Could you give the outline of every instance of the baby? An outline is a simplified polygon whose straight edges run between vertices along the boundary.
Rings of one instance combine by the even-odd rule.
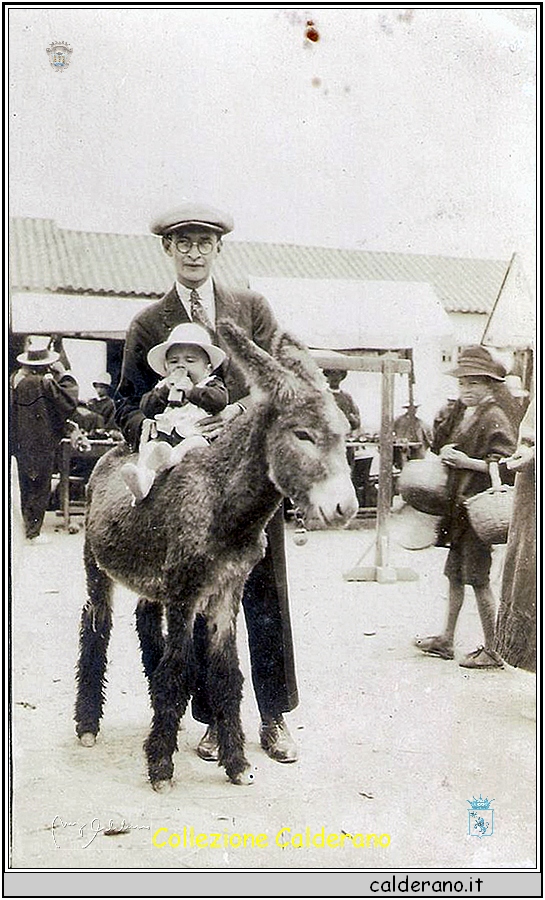
[[[163,377],[152,390],[142,396],[140,407],[145,414],[137,464],[127,463],[121,470],[122,478],[133,494],[133,505],[147,496],[158,473],[175,466],[191,449],[208,446],[208,440],[198,432],[195,424],[204,417],[222,412],[228,402],[227,390],[221,378],[214,373],[227,357],[220,348],[211,344],[207,331],[197,324],[187,323],[176,326],[166,341],[151,348],[147,356],[148,365]]]

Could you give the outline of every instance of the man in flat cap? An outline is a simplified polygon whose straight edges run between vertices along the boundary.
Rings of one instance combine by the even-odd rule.
[[[195,321],[207,328],[214,343],[222,345],[215,331],[216,322],[226,317],[240,326],[254,342],[268,351],[278,325],[265,297],[249,290],[228,290],[212,277],[213,266],[222,246],[222,237],[234,228],[231,216],[203,204],[187,202],[152,221],[151,231],[161,237],[164,251],[174,262],[176,282],[163,298],[135,316],[127,332],[120,382],[116,396],[116,420],[130,446],[137,450],[144,416],[139,407],[141,397],[155,386],[157,375],[147,364],[147,354],[151,347],[165,341],[175,325]],[[271,758],[286,763],[297,760],[297,748],[283,718],[283,713],[292,710],[298,703],[287,589],[283,517],[281,507],[268,525],[266,554],[246,580],[243,601],[249,644],[252,678],[261,720],[260,733],[261,745]],[[198,615],[195,625],[194,640],[198,672],[192,706],[193,717],[208,726],[197,750],[202,759],[218,760],[217,735],[206,693],[206,631],[204,619]],[[228,359],[221,371],[231,400],[220,416],[219,427],[244,412],[249,404],[248,389],[241,371]]]

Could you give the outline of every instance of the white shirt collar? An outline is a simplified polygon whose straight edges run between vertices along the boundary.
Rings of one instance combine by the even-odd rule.
[[[202,303],[212,322],[215,322],[215,303],[213,283],[211,278],[210,278],[196,289],[198,293]],[[190,296],[192,289],[185,286],[176,280],[176,288],[178,296],[190,318]]]

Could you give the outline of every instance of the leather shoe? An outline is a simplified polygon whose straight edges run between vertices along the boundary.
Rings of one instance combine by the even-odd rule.
[[[196,751],[199,757],[204,760],[217,762],[219,759],[219,754],[217,730],[214,725],[209,725],[197,747]]]
[[[261,722],[260,731],[260,738],[261,746],[270,757],[275,760],[282,763],[291,763],[297,761],[298,757],[298,753],[296,745],[290,733],[282,715],[274,717],[263,717]]]

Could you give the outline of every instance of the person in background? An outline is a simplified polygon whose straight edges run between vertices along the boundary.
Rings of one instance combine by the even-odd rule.
[[[116,429],[115,418],[115,403],[109,395],[109,390],[111,386],[111,376],[107,371],[99,375],[93,383],[93,387],[96,391],[97,397],[89,399],[87,403],[88,410],[101,416],[103,424],[103,428],[107,431],[111,431]]]
[[[259,346],[269,351],[279,327],[266,298],[250,290],[229,289],[212,276],[214,265],[222,248],[222,237],[234,229],[231,216],[203,204],[186,201],[177,208],[158,217],[151,225],[151,231],[161,238],[163,249],[174,265],[176,280],[165,296],[136,315],[127,332],[120,380],[116,395],[116,421],[130,447],[137,451],[145,415],[139,406],[143,395],[153,389],[158,377],[147,361],[147,354],[153,346],[166,340],[174,326],[193,321],[208,330],[213,344],[221,346],[215,324],[222,319],[231,319]],[[252,680],[261,719],[260,740],[262,748],[273,759],[284,764],[297,761],[297,748],[283,715],[297,706],[298,701],[293,644],[290,622],[283,513],[280,506],[267,527],[267,545],[264,558],[254,567],[246,582],[242,602],[248,635]],[[197,748],[198,756],[209,761],[218,761],[217,731],[211,713],[207,690],[207,652],[208,634],[204,618],[197,615],[194,631],[194,646],[197,674],[191,708],[194,718],[208,726]],[[209,424],[201,427],[203,434],[212,440],[236,416],[253,413],[248,388],[241,370],[229,359],[219,372],[229,392],[229,403]]]
[[[394,449],[394,464],[401,469],[406,459],[423,459],[432,442],[431,429],[415,414],[420,405],[414,402],[402,404],[406,412],[396,418],[393,424],[394,439],[397,445]],[[416,443],[420,446],[409,446]]]
[[[419,407],[419,403],[405,403],[402,408],[407,411],[395,419],[393,428],[395,437],[399,440],[405,440],[413,442],[420,442],[425,452],[431,446],[432,436],[430,428],[418,417],[416,412]]]
[[[535,468],[535,401],[531,400],[520,426],[517,448],[513,455],[505,460],[506,467],[516,473],[514,503],[505,556],[499,609],[496,627],[495,649],[508,664],[532,672],[536,672],[537,638],[537,619],[536,586],[537,579],[536,556],[536,491]]]
[[[347,376],[347,370],[327,369],[322,369],[323,373],[335,398],[337,404],[346,417],[349,423],[351,432],[349,437],[357,437],[361,429],[361,419],[359,410],[352,396],[347,392],[340,389],[340,385]]]
[[[432,429],[431,449],[434,454],[439,454],[441,448],[447,440],[449,434],[452,430],[454,421],[460,419],[463,415],[465,409],[464,405],[460,399],[457,391],[454,388],[449,394],[445,403],[438,411],[434,419]]]
[[[29,336],[26,351],[16,358],[22,367],[14,375],[11,385],[12,416],[14,429],[14,454],[17,460],[22,513],[27,541],[32,544],[48,543],[48,539],[41,531],[51,492],[51,478],[55,469],[56,451],[64,432],[66,421],[75,409],[76,400],[73,394],[57,381],[50,366],[58,361],[58,354],[50,349],[51,338],[44,336]]]
[[[515,432],[501,404],[504,394],[505,368],[495,361],[484,347],[473,346],[460,353],[457,366],[450,374],[458,378],[460,400],[464,408],[462,416],[457,418],[450,433],[445,432],[440,452],[441,460],[449,469],[448,486],[449,510],[442,527],[450,548],[444,570],[449,582],[448,608],[445,628],[442,634],[415,639],[415,644],[423,653],[445,659],[453,659],[455,630],[464,599],[466,585],[473,587],[484,636],[484,644],[462,658],[460,665],[467,668],[502,668],[504,663],[495,649],[496,603],[490,587],[491,549],[481,541],[471,526],[464,504],[466,499],[484,491],[490,487],[489,463],[510,457],[515,447]]]

